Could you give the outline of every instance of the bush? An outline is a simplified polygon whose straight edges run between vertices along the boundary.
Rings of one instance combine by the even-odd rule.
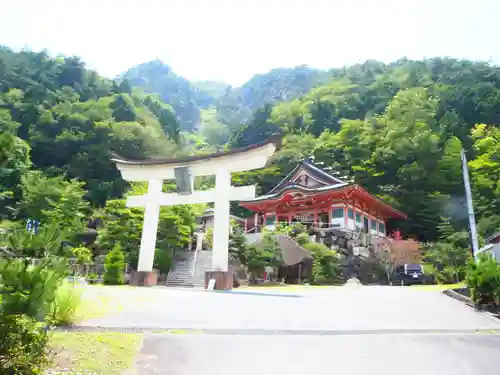
[[[470,289],[471,298],[474,304],[484,307],[500,307],[500,267],[494,258],[482,253],[478,260],[474,261],[473,260],[469,263],[467,271],[466,283]]]
[[[25,315],[0,315],[0,370],[2,375],[42,375],[49,364],[48,333],[44,330],[43,324]]]
[[[82,299],[82,293],[80,287],[68,282],[63,282],[57,290],[56,292],[55,299],[51,305],[48,320],[50,324],[58,326],[65,325],[69,325],[75,322],[76,315],[76,311],[80,304]]]
[[[424,272],[425,282],[427,284],[434,284],[439,281],[437,280],[439,279],[438,275],[438,271],[435,266],[429,263],[422,263],[423,268]]]
[[[29,259],[6,259],[0,260],[0,295],[2,295],[2,303],[0,306],[0,313],[5,315],[12,314],[23,314],[38,320],[43,320],[50,308],[50,306],[54,300],[56,291],[66,274],[67,268],[63,263],[54,258],[47,258],[35,266],[31,266]]]
[[[313,262],[311,278],[311,284],[333,284],[341,282],[341,276],[342,272],[340,264],[340,260],[337,253],[323,244],[310,242],[304,246],[313,256]]]
[[[203,239],[203,248],[206,249],[213,249],[213,228],[211,227],[209,228],[208,228]]]
[[[300,233],[294,238],[297,243],[301,246],[305,246],[310,243],[311,243],[310,237],[307,233],[303,232],[301,233]]]
[[[125,259],[124,254],[119,243],[116,243],[112,250],[106,255],[104,264],[105,272],[103,278],[104,283],[110,285],[120,285],[124,284],[125,278]]]

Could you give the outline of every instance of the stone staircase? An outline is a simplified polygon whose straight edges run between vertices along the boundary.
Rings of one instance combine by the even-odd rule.
[[[203,288],[204,286],[205,271],[209,271],[211,269],[212,255],[212,251],[203,250],[197,252],[196,261],[193,273],[193,264],[195,261],[195,251],[187,251],[176,254],[174,258],[174,264],[167,277],[166,286],[179,287],[199,287]]]
[[[205,276],[205,271],[212,271],[212,250],[204,250],[198,252],[195,269],[193,276],[193,286],[198,287],[204,288]]]

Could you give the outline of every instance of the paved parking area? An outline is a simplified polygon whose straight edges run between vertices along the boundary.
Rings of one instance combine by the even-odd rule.
[[[500,325],[498,321],[436,291],[399,287],[350,287],[313,288],[294,291],[263,290],[228,293],[165,289],[122,289],[120,298],[130,299],[123,310],[116,314],[83,322],[88,326],[100,326],[109,328],[150,329],[145,337],[134,367],[126,375],[159,374],[184,375],[223,375],[227,374],[252,375],[263,373],[284,373],[289,375],[347,373],[351,375],[365,374],[382,375],[403,373],[407,375],[470,375],[495,374],[500,371]],[[171,333],[165,333],[162,329],[172,329]]]
[[[404,287],[351,287],[312,288],[288,293],[273,291],[258,291],[254,294],[224,293],[159,288],[149,289],[134,289],[129,293],[124,293],[120,298],[135,298],[135,303],[125,303],[121,312],[109,316],[88,320],[82,324],[93,326],[115,327],[162,328],[278,330],[338,330],[347,331],[370,330],[396,330],[403,331],[426,330],[455,330],[500,329],[500,325],[498,321],[436,291],[423,290]],[[269,297],[261,294],[275,294]]]

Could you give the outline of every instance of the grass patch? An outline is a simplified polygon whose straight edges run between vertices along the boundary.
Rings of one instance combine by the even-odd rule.
[[[142,334],[131,334],[112,332],[103,333],[99,332],[53,332],[51,338],[51,346],[55,352],[54,364],[51,373],[70,371],[74,373],[89,373],[107,375],[118,375],[133,365],[135,356],[139,349],[143,336]]]
[[[89,319],[96,318],[111,314],[116,313],[122,310],[124,306],[122,297],[121,298],[109,288],[98,286],[81,286],[78,288],[82,288],[82,293],[81,302],[76,311],[76,321],[79,322]]]

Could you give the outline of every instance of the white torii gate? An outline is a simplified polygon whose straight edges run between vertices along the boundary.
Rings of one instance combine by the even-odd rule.
[[[275,137],[263,143],[229,151],[206,155],[202,155],[176,159],[152,160],[133,161],[124,159],[117,156],[111,159],[116,165],[124,179],[128,181],[148,181],[148,191],[145,195],[127,197],[127,207],[145,207],[144,218],[137,271],[152,272],[158,225],[160,206],[206,203],[215,202],[213,233],[213,246],[212,271],[228,272],[228,247],[230,223],[230,200],[247,200],[255,198],[255,186],[231,187],[231,173],[245,171],[264,167],[268,160],[280,145],[280,138]],[[194,177],[215,175],[216,181],[215,188],[202,191],[194,191],[193,186]],[[162,192],[163,181],[167,179],[176,179],[177,185],[184,191],[167,194]]]

